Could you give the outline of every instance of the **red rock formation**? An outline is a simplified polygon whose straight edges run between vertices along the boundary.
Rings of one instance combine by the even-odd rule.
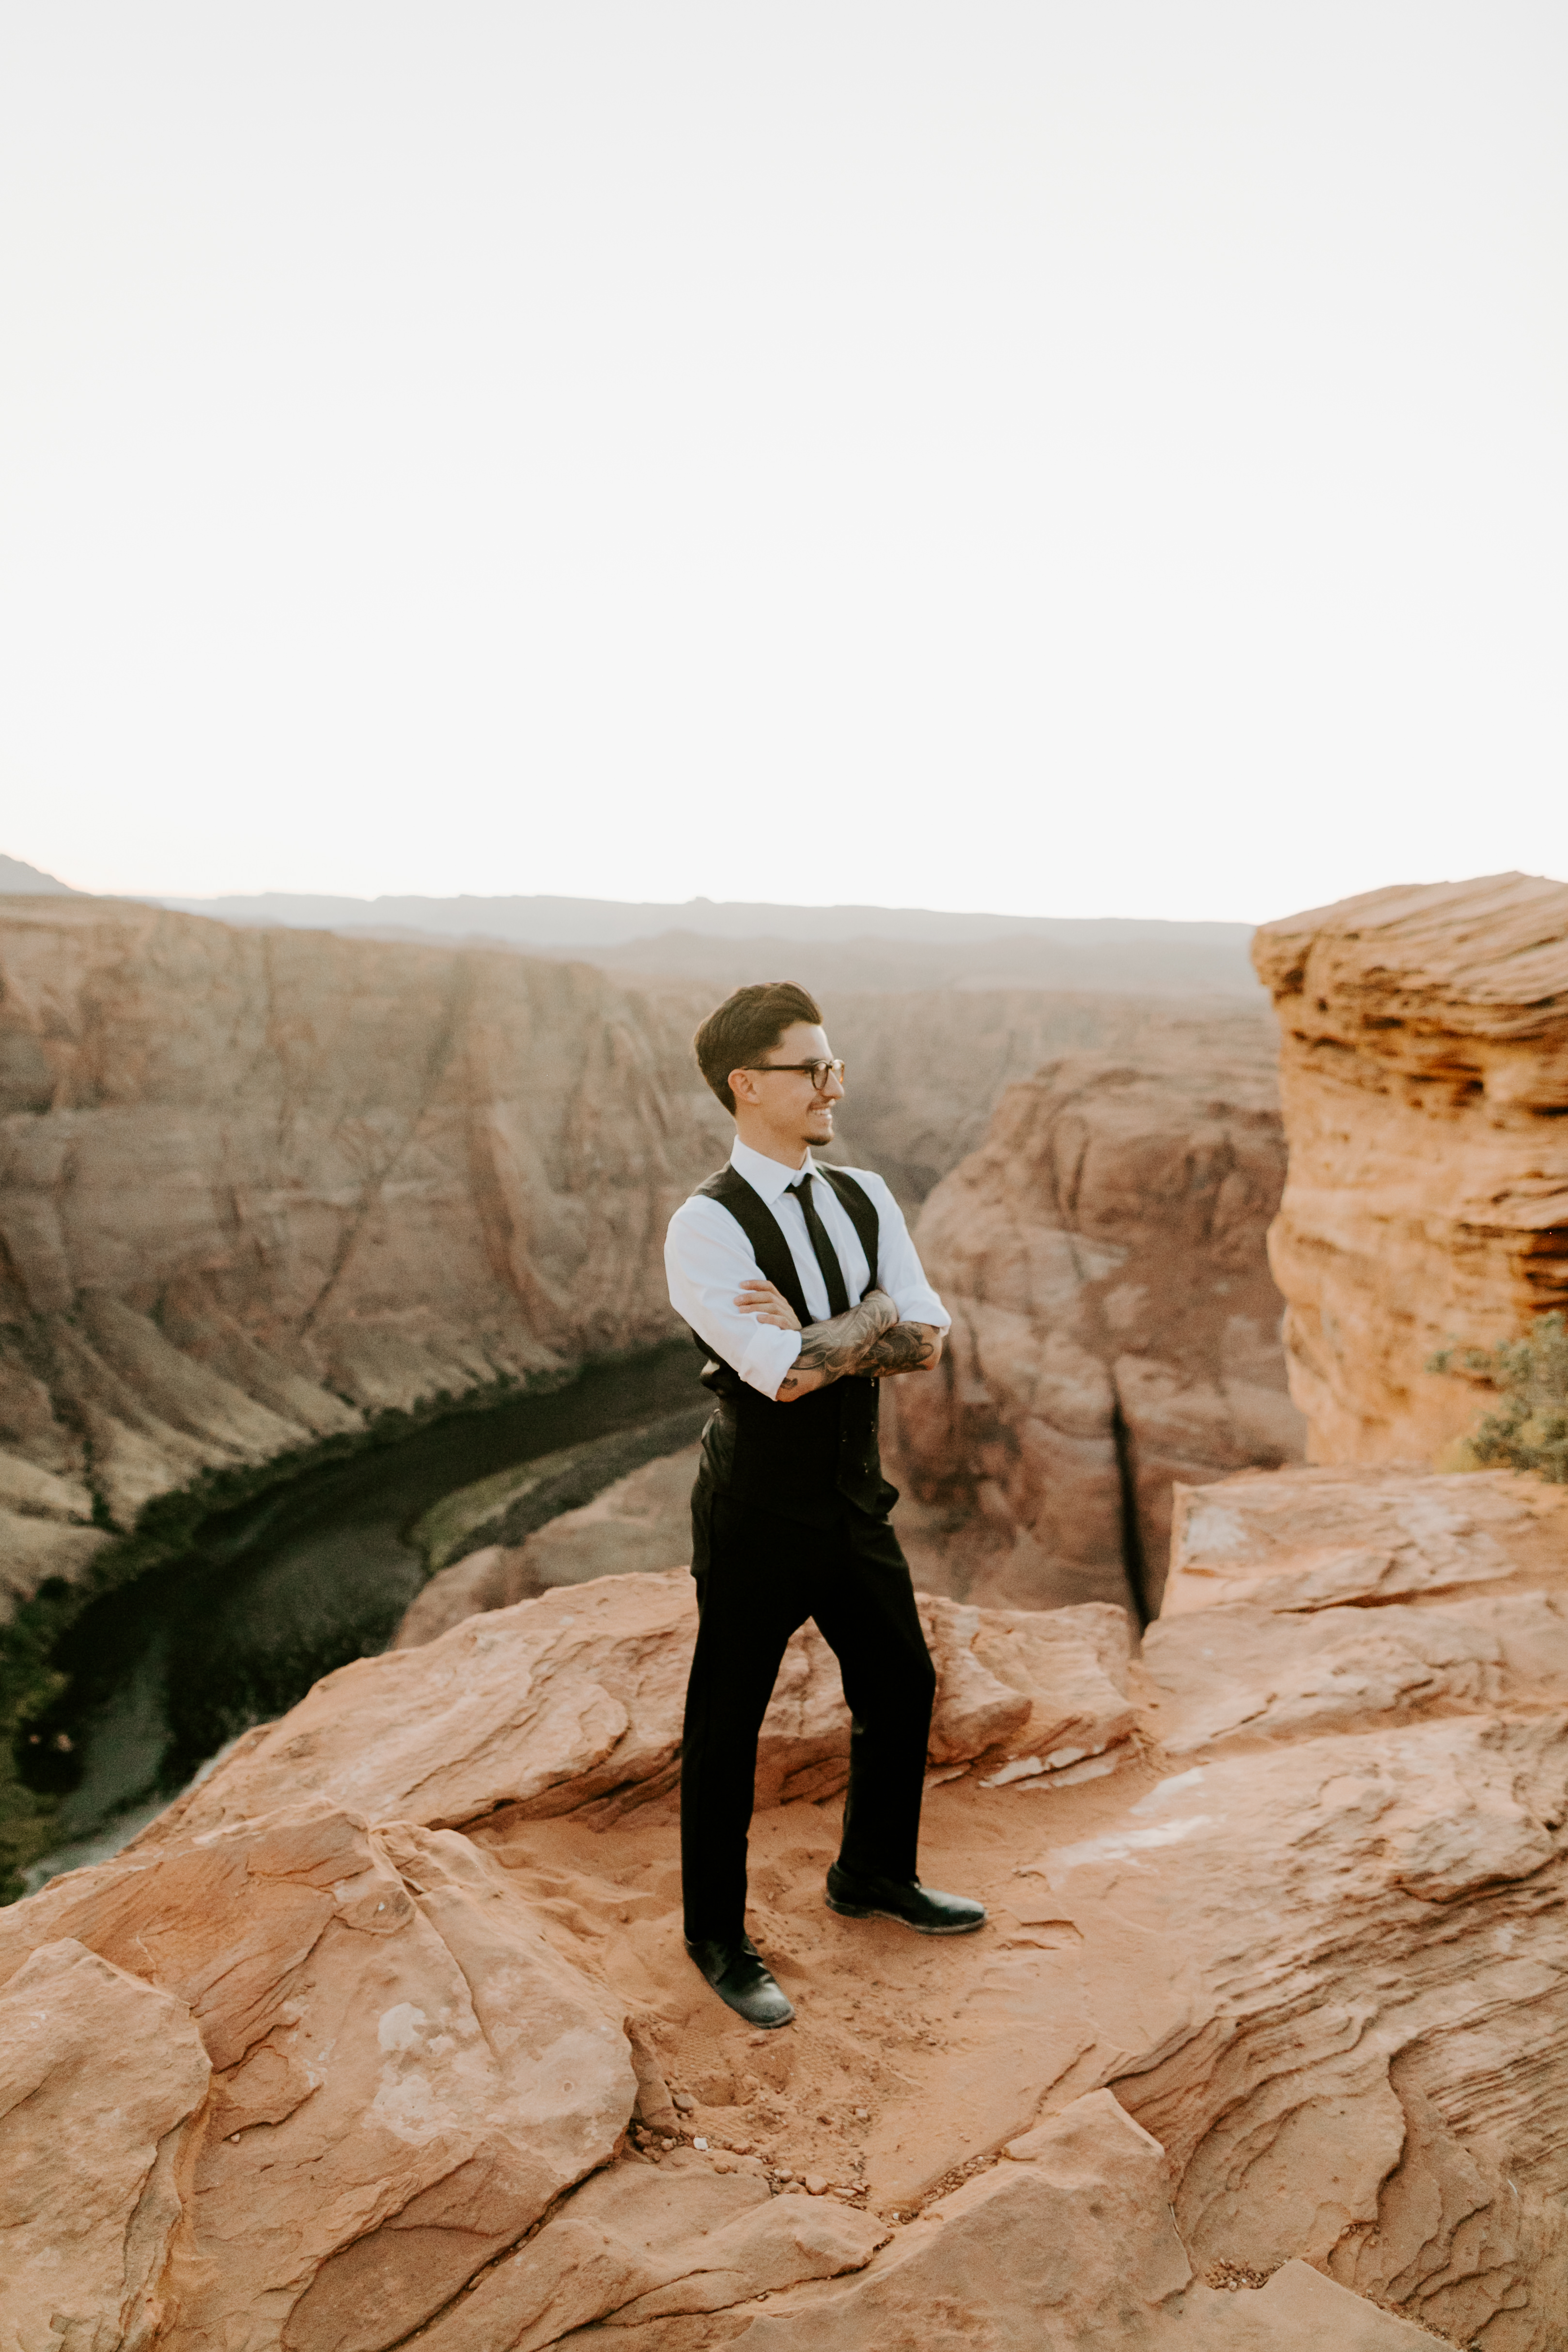
[[[1094,1053],[1139,1068],[1188,1070],[1203,1056],[1218,1067],[1271,1055],[1274,1043],[1266,1001],[1183,1000],[1129,994],[926,988],[908,993],[860,992],[823,995],[823,1014],[835,1047],[849,1059],[850,1093],[837,1123],[841,1139],[831,1158],[873,1167],[888,1179],[909,1214],[966,1156],[983,1146],[997,1105],[1008,1086],[1031,1077],[1047,1063],[1070,1054]]]
[[[1157,1066],[1071,1055],[1007,1092],[984,1145],[935,1191],[918,1223],[918,1246],[956,1320],[946,1356],[936,1377],[898,1384],[894,1473],[913,1490],[904,1534],[921,1579],[988,1601],[1005,1598],[1032,1605],[1128,1598],[1130,1549],[1146,1602],[1156,1606],[1165,1567],[1172,1481],[1295,1458],[1301,1443],[1274,1330],[1280,1308],[1264,1258],[1264,1235],[1284,1178],[1284,1156],[1270,1055],[1261,1040],[1218,1057],[1211,1035],[1172,1033]]]
[[[225,1763],[145,1831],[133,1850],[214,1832],[306,1794],[342,1806],[499,1836],[521,1822],[581,1812],[601,1828],[663,1796],[678,1776],[682,1704],[697,1617],[691,1579],[685,1568],[567,1586],[530,1602],[471,1617],[435,1643],[358,1661],[324,1678],[287,1718],[246,1735]],[[1099,1754],[1127,1737],[1133,1725],[1124,1689],[1127,1635],[1121,1612],[1095,1606],[1042,1618],[1021,1612],[983,1612],[923,1595],[920,1603],[941,1685],[929,1751],[935,1766],[966,1762],[994,1748],[998,1758]],[[791,1642],[765,1727],[758,1776],[765,1802],[831,1793],[846,1784],[850,1729],[834,1657],[810,1624]]]
[[[506,1380],[669,1335],[661,1244],[671,1207],[727,1150],[731,1129],[695,1070],[688,1040],[709,1000],[700,986],[627,987],[592,968],[479,950],[346,940],[325,933],[242,929],[113,901],[48,896],[10,899],[0,923],[0,1622],[51,1578],[89,1590],[107,1548],[169,1498],[225,1473],[250,1476],[327,1441],[352,1438],[382,1410],[428,1408]],[[956,1156],[1006,1076],[1052,1037],[1154,1033],[1171,1014],[1135,999],[947,994],[846,1002],[841,1043],[859,1056],[862,1127],[847,1141],[919,1189]],[[674,1549],[622,1544],[622,1565],[665,1565],[685,1556],[685,1532]],[[1250,1009],[1213,1014],[1215,1034],[1255,1031]],[[24,1800],[23,1848],[43,1833]],[[12,1836],[0,1819],[0,1880]]]
[[[1511,874],[1470,882],[1380,890],[1261,928],[1254,959],[1275,1000],[1281,1034],[1281,1084],[1291,1152],[1291,1174],[1270,1246],[1274,1273],[1286,1299],[1291,1392],[1310,1425],[1309,1458],[1320,1463],[1431,1462],[1474,1426],[1489,1399],[1472,1379],[1427,1373],[1428,1358],[1450,1340],[1485,1349],[1516,1334],[1535,1312],[1568,1302],[1568,885]]]
[[[302,932],[244,930],[112,901],[14,898],[0,929],[0,1065],[5,1088],[0,1150],[0,1508],[29,1519],[11,1548],[72,1575],[99,1545],[82,1481],[121,1528],[150,1500],[213,1470],[255,1464],[361,1424],[364,1416],[668,1334],[661,1244],[670,1209],[724,1150],[727,1128],[690,1061],[691,1005],[640,996],[591,969],[497,953],[383,946]],[[53,1475],[19,1494],[23,1462]]]
[[[6,900],[0,943],[0,1550],[18,1598],[50,1572],[76,1580],[109,1538],[91,1512],[125,1529],[147,1504],[217,1470],[253,1466],[398,1408],[669,1333],[661,1243],[673,1205],[727,1150],[731,1129],[695,1072],[688,1039],[709,1002],[700,984],[637,989],[588,967],[481,950],[380,943],[303,931],[245,929],[110,900],[36,897]],[[1009,1076],[1063,1037],[1164,1034],[1172,1009],[1126,998],[949,993],[844,1000],[841,1027],[862,1074],[846,1139],[919,1190],[956,1158]],[[1218,1009],[1215,1036],[1254,1034],[1251,1008]]]
[[[938,1946],[824,1910],[844,1728],[831,1660],[799,1643],[768,1727],[753,1850],[754,1930],[800,2006],[789,2032],[754,2036],[706,1993],[681,1950],[671,1760],[693,1621],[685,1576],[619,1577],[564,1589],[330,1677],[283,1722],[257,1731],[132,1849],[0,1915],[0,2174],[9,2230],[0,2312],[9,2337],[196,2351],[245,2337],[311,2352],[387,2352],[419,2329],[444,2352],[539,2352],[555,2344],[662,2352],[754,2340],[756,2352],[1074,2346],[1083,2352],[1393,2352],[1433,2340],[1556,2352],[1568,2318],[1561,2144],[1568,1970],[1568,1549],[1556,1528],[1568,1496],[1523,1479],[1294,1472],[1236,1479],[1184,1498],[1173,1591],[1189,1594],[1127,1677],[1117,1612],[930,1610],[941,1684],[925,1846],[925,1874],[988,1900],[985,1931]]]
[[[281,1723],[257,1727],[129,1851],[0,1914],[0,2337],[21,2344],[386,2352],[415,2336],[439,2352],[695,2352],[750,2340],[752,2352],[1400,2352],[1431,2343],[1556,2352],[1568,2330],[1568,2224],[1560,2120],[1568,2083],[1568,1493],[1527,1478],[1349,1467],[1252,1472],[1177,1494],[1167,1607],[1130,1666],[1119,1609],[999,1610],[925,1601],[939,1679],[923,1868],[989,1904],[982,1933],[936,1946],[822,1907],[848,1734],[831,1656],[810,1628],[793,1644],[765,1731],[752,1851],[753,1930],[800,2007],[789,2032],[755,2036],[706,1991],[680,1946],[674,1780],[693,1601],[684,1571],[570,1583],[329,1677]],[[1101,1065],[1014,1089],[989,1145],[933,1199],[960,1310],[954,1410],[990,1411],[1006,1528],[1021,1549],[1009,1464],[1063,1460],[1071,1384],[1113,1379],[1135,1452],[1160,1384],[1128,1356],[1233,1404],[1249,1357],[1227,1318],[1258,1317],[1257,1234],[1277,1150],[1257,1068],[1191,1092]],[[1496,1122],[1495,1262],[1552,1269],[1510,1207],[1555,1179],[1523,1167],[1512,1109]],[[70,1326],[99,1361],[119,1348],[201,1429],[211,1399],[108,1311]],[[1166,1460],[1203,1454],[1218,1416],[1186,1407]],[[1338,1230],[1341,1262],[1383,1269],[1355,1241],[1354,1198]],[[1437,1210],[1416,1235],[1441,1265]],[[1366,1186],[1375,1217],[1398,1188]]]

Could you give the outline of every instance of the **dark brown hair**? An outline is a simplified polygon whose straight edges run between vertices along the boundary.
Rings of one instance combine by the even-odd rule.
[[[707,1017],[695,1034],[693,1045],[706,1082],[731,1115],[737,1107],[727,1074],[749,1064],[779,1044],[785,1029],[796,1022],[821,1023],[821,1008],[805,990],[793,983],[779,982],[749,985],[737,990]]]

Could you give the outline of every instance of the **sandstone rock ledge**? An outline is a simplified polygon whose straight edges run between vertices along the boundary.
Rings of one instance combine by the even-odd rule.
[[[1489,1349],[1544,1310],[1568,1303],[1568,885],[1513,873],[1455,884],[1384,889],[1261,927],[1254,939],[1254,961],[1273,995],[1281,1030],[1281,1084],[1291,1156],[1289,1181],[1270,1244],[1273,1271],[1286,1299],[1291,1393],[1310,1424],[1309,1459],[1318,1462],[1433,1461],[1473,1429],[1490,1397],[1471,1380],[1427,1372],[1428,1358],[1450,1340]]]
[[[1528,1481],[1291,1472],[1231,1479],[1181,1499],[1173,1605],[1129,1666],[1120,1611],[993,1612],[925,1603],[941,1679],[925,1853],[927,1877],[983,1894],[992,1918],[977,1937],[933,1944],[823,1909],[847,1732],[831,1659],[812,1633],[797,1641],[765,1732],[753,1854],[754,1931],[800,2007],[792,2030],[753,2036],[705,1992],[680,1950],[674,1788],[692,1602],[681,1572],[572,1584],[329,1677],[283,1722],[258,1729],[132,1847],[0,1916],[0,2342],[225,2352],[537,2352],[566,2343],[626,2352],[1416,2352],[1433,2335],[1494,2352],[1555,2352],[1568,2332],[1568,2224],[1561,2117],[1568,2090],[1568,1553],[1561,1499]]]

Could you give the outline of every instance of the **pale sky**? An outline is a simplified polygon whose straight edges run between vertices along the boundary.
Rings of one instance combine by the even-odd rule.
[[[1519,867],[1568,876],[1563,548],[1568,544],[1568,16],[1558,0],[7,0],[0,8],[0,626],[5,646],[0,847],[88,888],[187,895],[267,888],[838,900],[1040,913],[1259,919],[1387,882]]]

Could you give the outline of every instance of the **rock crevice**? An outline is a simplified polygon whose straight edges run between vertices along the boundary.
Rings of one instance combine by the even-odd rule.
[[[1264,1237],[1284,1180],[1284,1152],[1267,1041],[1217,1057],[1207,1038],[1184,1056],[1174,1031],[1167,1062],[1138,1066],[1085,1055],[1064,1058],[1008,1090],[984,1145],[934,1191],[918,1223],[918,1245],[955,1320],[939,1378],[901,1384],[890,1403],[895,1472],[913,1490],[904,1538],[922,1578],[988,1602],[1121,1601],[1145,1619],[1157,1609],[1167,1547],[1172,1483],[1299,1458],[1301,1435],[1275,1332],[1281,1304],[1267,1268]]]

